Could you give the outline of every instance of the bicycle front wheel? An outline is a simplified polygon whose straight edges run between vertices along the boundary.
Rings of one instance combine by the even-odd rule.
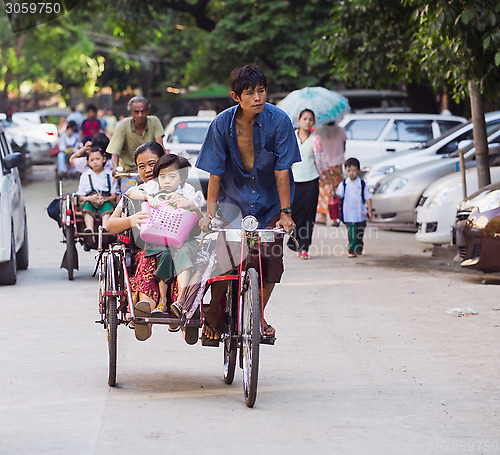
[[[117,311],[117,298],[114,296],[105,296],[105,308],[108,350],[108,385],[112,387],[116,386],[117,356],[117,328],[118,324]],[[110,253],[106,260],[107,268],[105,275],[106,278],[105,291],[116,291],[116,277],[113,257]]]
[[[225,323],[224,346],[224,382],[227,384],[231,384],[234,379],[235,369],[236,365],[237,347],[236,335],[237,331],[238,291],[238,281],[231,281],[228,286],[227,297],[226,310],[224,314]]]
[[[241,351],[243,362],[243,385],[246,405],[252,408],[256,400],[258,379],[259,355],[261,324],[261,312],[259,282],[259,276],[257,272],[254,268],[249,268],[246,273],[245,277],[244,290],[242,301],[242,316]]]

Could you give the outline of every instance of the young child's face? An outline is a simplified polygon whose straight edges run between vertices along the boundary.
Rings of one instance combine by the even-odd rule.
[[[173,165],[166,168],[161,169],[158,176],[159,186],[168,192],[172,192],[176,190],[180,185],[182,183],[180,173],[178,169]]]
[[[98,171],[102,171],[103,170],[106,159],[104,157],[101,153],[102,152],[91,152],[88,157],[88,163],[90,168],[96,172]]]
[[[357,166],[352,166],[346,166],[345,170],[348,177],[353,181],[356,179],[359,173],[359,170]]]

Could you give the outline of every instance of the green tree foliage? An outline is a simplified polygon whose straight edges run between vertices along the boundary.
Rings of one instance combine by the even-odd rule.
[[[410,79],[416,82],[424,82],[427,78],[425,73],[421,72],[416,64],[418,57],[409,55],[413,31],[409,24],[414,9],[398,0],[353,0],[339,3],[332,9],[332,20],[323,30],[323,36],[315,42],[315,53],[330,59],[332,63],[332,71],[339,78],[348,84],[358,87],[367,87],[386,88]]]
[[[204,45],[208,52],[198,66],[198,73],[192,72],[191,77],[195,79],[201,79],[208,84],[208,76],[215,74],[219,82],[227,82],[230,70],[245,63],[254,62],[262,66],[272,86],[276,89],[292,89],[305,85],[325,83],[331,78],[329,64],[325,59],[318,59],[311,55],[312,43],[325,24],[329,22],[329,11],[332,1],[320,0],[311,0],[307,2],[301,2],[289,0],[276,0],[271,2],[250,0],[228,0],[219,3],[219,7],[214,13],[217,18],[217,27],[207,35]]]
[[[500,62],[500,3],[496,0],[440,1],[430,2],[419,0],[408,0],[404,2],[415,9],[413,20],[416,25],[412,36],[413,44],[411,48],[413,55],[418,58],[422,69],[431,74],[436,83],[451,85],[455,97],[461,99],[468,96],[468,81],[475,81],[481,93],[493,99],[499,94]]]
[[[421,56],[420,65],[439,83],[446,83],[453,87],[455,97],[459,99],[470,95],[471,103],[477,166],[480,187],[487,185],[490,181],[483,101],[483,95],[493,100],[498,96],[500,89],[498,82],[500,75],[500,3],[496,0],[476,0],[448,1],[442,0],[431,2],[420,0],[405,0],[405,2],[416,9],[413,18],[417,27],[414,37],[413,53]]]
[[[123,47],[131,53],[144,49],[145,44],[155,48],[155,56],[164,59],[149,67],[155,74],[157,84],[162,79],[172,85],[206,85],[213,83],[228,84],[230,70],[240,65],[250,62],[258,63],[263,67],[274,89],[291,89],[308,84],[327,83],[332,77],[329,70],[329,62],[311,55],[312,43],[329,20],[330,0],[311,0],[307,2],[292,0],[259,1],[249,0],[162,1],[137,2],[130,0],[121,0],[117,3],[107,4],[105,12],[114,26],[114,35],[123,38]]]
[[[62,90],[72,85],[76,85],[82,87],[87,95],[91,96],[95,89],[96,80],[102,72],[104,59],[98,56],[94,56],[94,45],[86,36],[82,27],[74,25],[65,17],[53,22],[36,27],[26,31],[13,34],[11,30],[6,16],[0,16],[0,86],[3,91],[3,99],[6,99],[7,92],[18,88],[22,83],[40,81],[48,85],[59,84]]]

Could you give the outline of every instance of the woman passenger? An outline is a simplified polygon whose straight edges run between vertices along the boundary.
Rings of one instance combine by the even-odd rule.
[[[156,265],[154,256],[146,256],[144,248],[134,252],[133,261],[135,268],[135,274],[129,278],[132,291],[136,316],[140,317],[150,314],[157,304],[159,297],[159,286],[155,275]],[[137,186],[140,188],[145,184],[153,179],[153,169],[158,159],[164,155],[163,147],[155,142],[148,142],[139,146],[135,151],[134,158],[140,178],[144,183]],[[111,233],[119,233],[131,228],[137,228],[147,220],[149,214],[143,211],[124,217],[123,210],[124,199],[122,198],[108,221],[107,230]],[[150,337],[151,333],[149,326],[140,324],[135,327],[136,336],[139,340],[143,341]],[[138,238],[138,234],[133,237]]]

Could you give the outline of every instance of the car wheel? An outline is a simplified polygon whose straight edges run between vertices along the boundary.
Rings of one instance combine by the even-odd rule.
[[[16,256],[17,264],[17,270],[26,270],[29,265],[29,257],[28,236],[28,232],[26,216],[25,214],[24,219],[24,224],[25,222],[24,231],[23,242],[21,247]]]
[[[14,285],[17,280],[17,263],[15,251],[15,245],[14,236],[12,232],[11,237],[11,252],[10,259],[6,262],[0,263],[0,284],[10,285]]]

